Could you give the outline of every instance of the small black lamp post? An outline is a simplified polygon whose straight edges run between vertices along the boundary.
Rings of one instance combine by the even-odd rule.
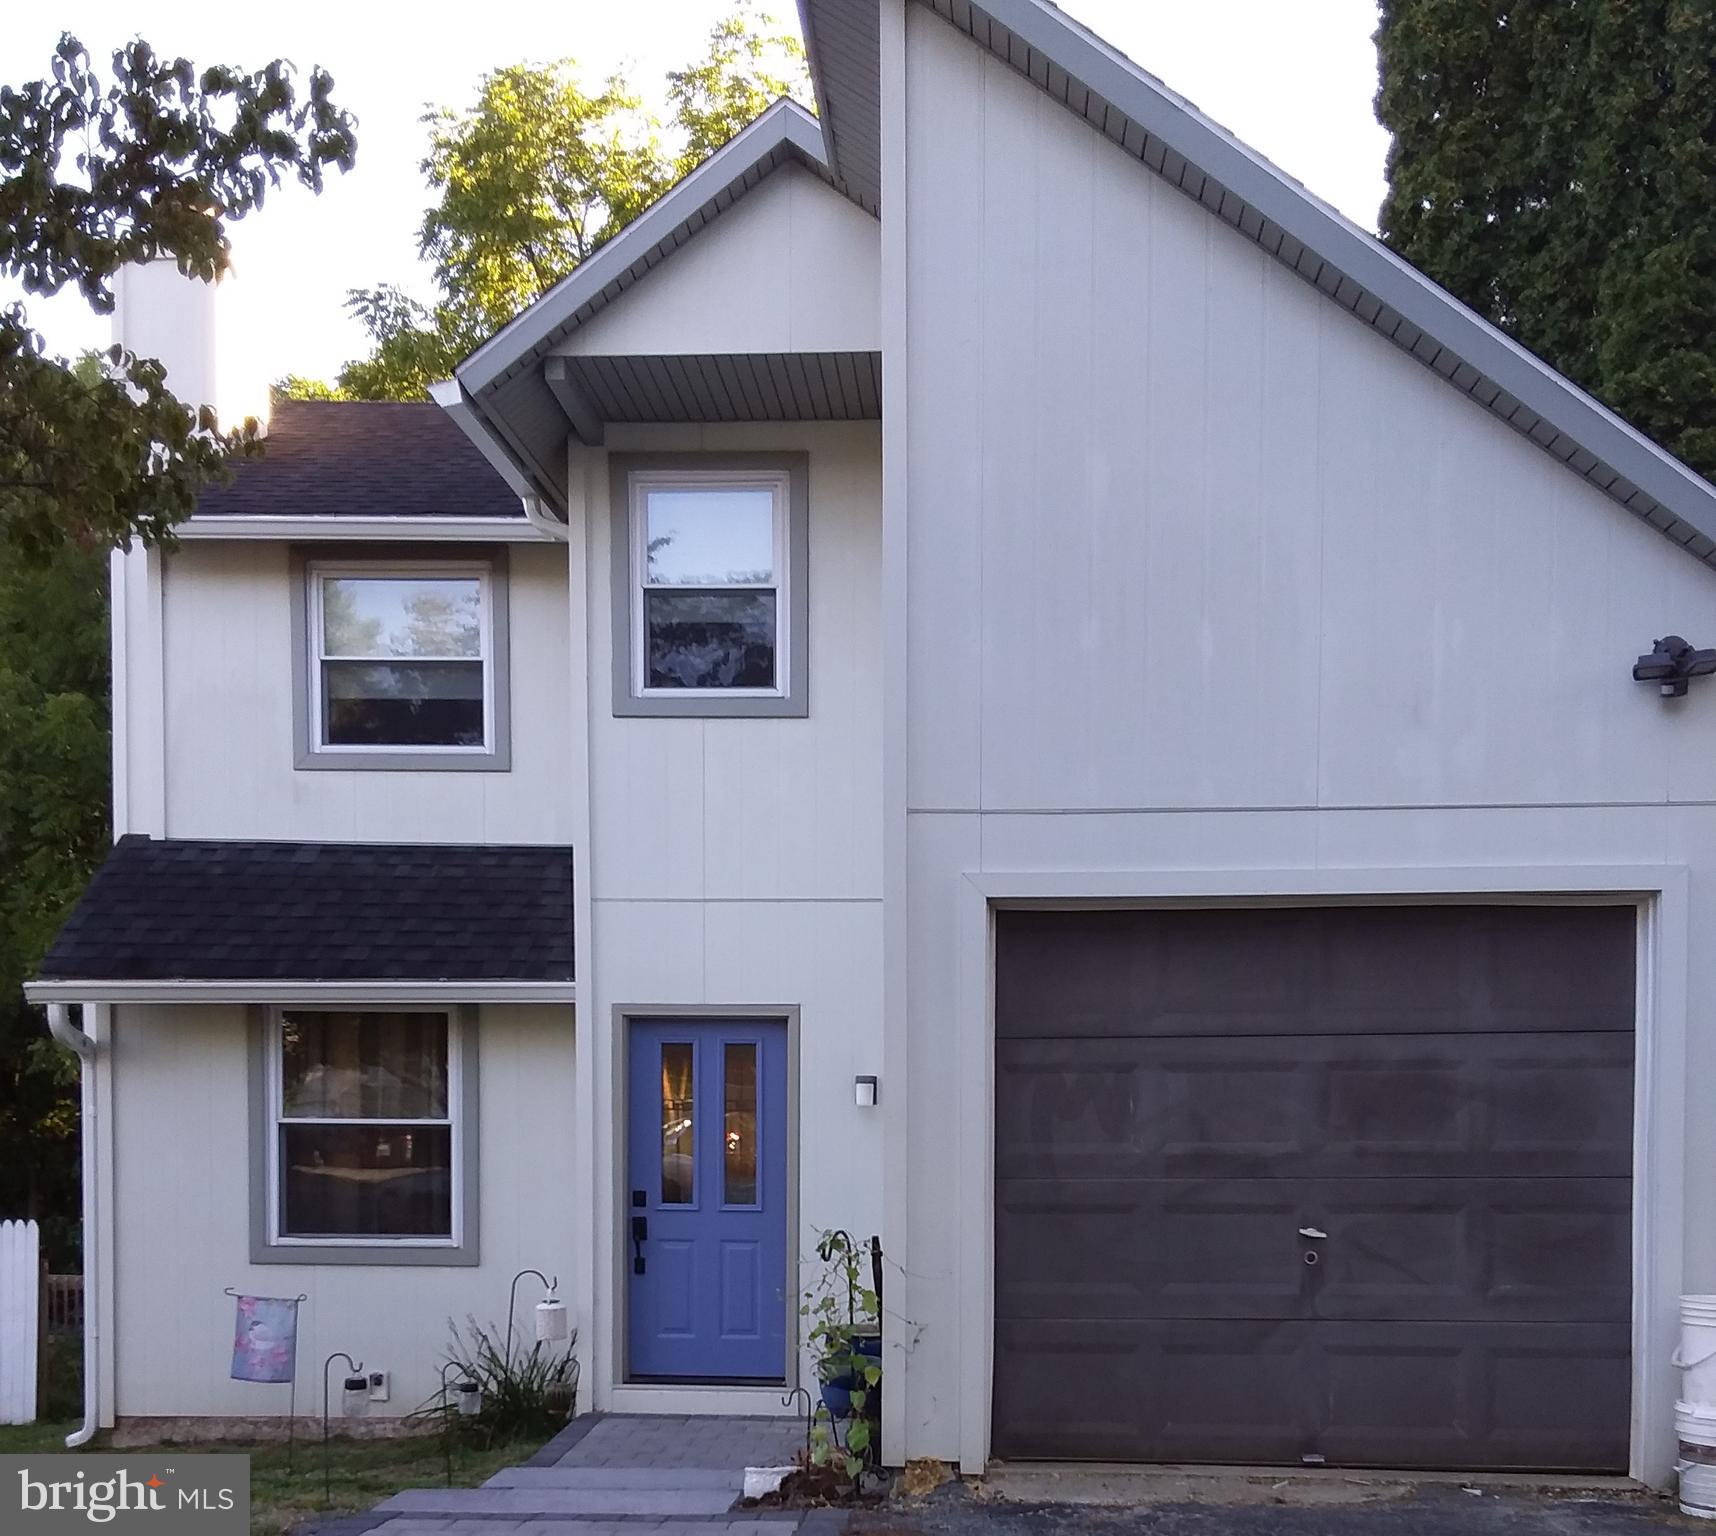
[[[334,1352],[324,1361],[324,1381],[322,1435],[324,1474],[324,1508],[331,1507],[331,1471],[329,1438],[330,1404],[329,1371],[335,1360],[343,1360],[348,1370],[343,1386],[342,1399],[342,1416],[359,1417],[367,1412],[368,1380],[363,1374],[364,1366],[344,1352]]]
[[[482,1394],[479,1384],[467,1376],[448,1388],[448,1371],[462,1368],[457,1361],[448,1361],[442,1365],[440,1372],[444,1420],[444,1447],[447,1487],[453,1487],[453,1436],[456,1417],[477,1417],[482,1411]]]

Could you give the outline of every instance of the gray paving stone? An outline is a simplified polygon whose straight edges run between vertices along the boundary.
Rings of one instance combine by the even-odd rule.
[[[486,1481],[484,1487],[591,1489],[621,1490],[626,1489],[728,1492],[729,1500],[742,1492],[744,1477],[742,1470],[650,1466],[640,1467],[583,1465],[541,1468],[527,1466],[505,1468]]]
[[[400,1492],[376,1507],[388,1514],[464,1517],[475,1515],[521,1519],[561,1516],[694,1515],[713,1516],[727,1513],[735,1497],[730,1490],[618,1489],[545,1489],[486,1487],[471,1489],[417,1489]],[[485,1530],[484,1536],[497,1536],[492,1530]]]

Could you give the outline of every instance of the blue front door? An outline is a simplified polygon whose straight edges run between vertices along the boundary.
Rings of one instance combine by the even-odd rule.
[[[714,1021],[634,1021],[629,1036],[628,1163],[623,1233],[630,1287],[628,1376],[632,1379],[779,1382],[786,1376],[787,1032],[783,1021]]]

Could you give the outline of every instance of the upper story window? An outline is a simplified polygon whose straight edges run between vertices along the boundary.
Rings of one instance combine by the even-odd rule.
[[[623,714],[804,714],[804,700],[806,480],[801,461],[776,457],[741,463],[673,456],[659,460],[623,460],[616,468],[616,576],[623,574],[624,588],[616,591],[616,711]]]
[[[305,684],[299,703],[301,724],[299,767],[505,767],[504,582],[492,561],[383,562],[311,559],[304,565]]]

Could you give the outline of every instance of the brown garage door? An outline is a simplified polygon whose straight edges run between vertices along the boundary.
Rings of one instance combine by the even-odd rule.
[[[995,1454],[1013,1457],[1626,1471],[1630,1412],[1630,1243],[1635,917],[1630,907],[1391,906],[1256,910],[1000,912],[997,923]]]

